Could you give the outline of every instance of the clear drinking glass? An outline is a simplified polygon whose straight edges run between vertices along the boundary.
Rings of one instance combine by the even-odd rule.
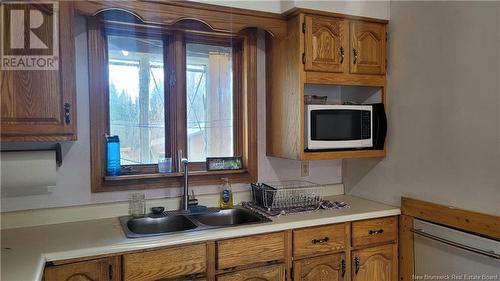
[[[129,194],[129,215],[133,217],[139,217],[143,216],[146,212],[145,198],[145,194],[141,193],[131,193],[133,194]]]
[[[160,158],[158,162],[158,167],[159,173],[171,173],[172,171],[172,158]]]

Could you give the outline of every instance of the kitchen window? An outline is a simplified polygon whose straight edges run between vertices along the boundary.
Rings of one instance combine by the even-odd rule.
[[[111,22],[95,17],[89,18],[88,25],[91,122],[92,172],[92,191],[99,191],[180,186],[182,173],[177,167],[179,152],[190,161],[191,178],[194,184],[217,184],[222,176],[229,176],[233,182],[252,182],[256,177],[255,120],[255,97],[254,76],[249,70],[255,67],[255,33],[233,35],[182,29]],[[121,176],[106,176],[105,135],[118,135],[120,139]],[[242,156],[242,170],[230,171],[206,171],[206,157]],[[158,174],[158,160],[164,157],[173,157],[172,173]]]

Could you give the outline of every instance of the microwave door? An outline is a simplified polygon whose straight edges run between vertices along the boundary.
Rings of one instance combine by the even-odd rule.
[[[347,109],[320,109],[318,110],[310,110],[309,115],[309,130],[308,149],[343,149],[369,147],[372,146],[371,135],[371,110]]]

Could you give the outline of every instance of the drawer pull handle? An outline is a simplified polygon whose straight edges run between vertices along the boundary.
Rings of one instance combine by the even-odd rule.
[[[341,273],[342,279],[345,275],[346,271],[346,264],[344,259],[342,259],[341,264]]]
[[[329,237],[326,237],[322,239],[314,239],[312,240],[312,244],[321,244],[329,241]]]
[[[63,105],[64,111],[64,115],[65,123],[68,124],[69,124],[71,120],[70,119],[71,115],[70,114],[70,109],[71,105],[68,103],[64,103],[64,107]]]
[[[357,275],[360,269],[360,262],[359,257],[355,257],[354,261],[355,267],[355,274]]]
[[[372,235],[381,234],[385,231],[382,229],[378,229],[380,230],[369,230],[369,235]]]

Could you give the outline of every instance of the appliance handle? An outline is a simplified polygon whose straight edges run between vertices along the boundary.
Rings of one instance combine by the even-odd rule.
[[[413,229],[412,227],[411,232],[429,239],[433,240],[458,248],[478,254],[489,257],[495,259],[500,259],[500,254],[495,253],[493,250],[488,251],[480,249],[466,245],[456,242],[440,237],[428,233],[421,229]]]

